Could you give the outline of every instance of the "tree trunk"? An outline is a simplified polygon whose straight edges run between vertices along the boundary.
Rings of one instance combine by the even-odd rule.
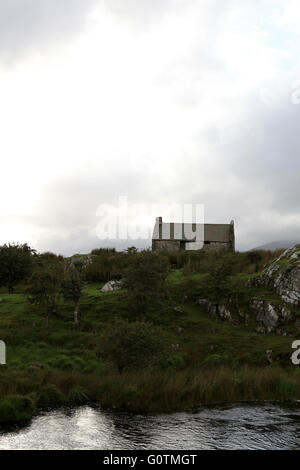
[[[80,299],[75,303],[74,316],[74,325],[77,326],[79,325],[80,306]]]

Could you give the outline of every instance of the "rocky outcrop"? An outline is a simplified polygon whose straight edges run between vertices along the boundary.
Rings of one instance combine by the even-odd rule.
[[[292,312],[283,304],[276,304],[272,302],[263,300],[252,300],[249,305],[254,315],[254,317],[258,325],[256,331],[261,334],[275,333],[286,336],[286,332],[284,330],[285,323],[292,319]],[[214,316],[218,316],[225,321],[228,321],[232,323],[239,323],[241,322],[236,320],[229,308],[224,305],[215,305],[205,299],[200,299],[196,302],[211,315]],[[247,323],[249,315],[239,310],[237,315]]]
[[[65,258],[64,262],[65,266],[65,271],[69,271],[75,268],[79,270],[79,271],[84,270],[94,262],[95,256],[93,255],[79,256],[81,255],[75,255],[70,258]]]
[[[251,300],[248,305],[253,313],[255,319],[257,323],[256,331],[262,334],[275,333],[286,336],[285,325],[292,320],[297,322],[295,324],[296,329],[300,329],[300,319],[297,320],[295,313],[295,307],[300,307],[300,244],[286,250],[282,255],[267,266],[264,270],[261,276],[256,277],[248,281],[249,287],[257,287],[259,292],[263,286],[268,287],[277,293],[279,297],[277,300],[267,300],[263,292],[260,299]],[[223,305],[215,305],[205,299],[200,299],[197,303],[211,315],[218,316],[223,319],[234,323],[236,321],[234,316],[227,306]],[[243,318],[247,324],[248,318],[248,313],[243,313],[238,304],[233,308],[237,313],[238,317]]]
[[[231,312],[224,306],[226,305],[219,305],[217,308],[217,313],[221,318],[221,319],[232,322],[233,319],[232,318]]]
[[[262,333],[269,333],[276,332],[279,334],[284,334],[282,328],[285,323],[291,319],[292,315],[289,309],[284,305],[278,305],[273,303],[269,301],[259,300],[255,300],[250,303],[250,309],[254,312],[255,318],[258,324],[257,332]]]
[[[83,256],[74,255],[76,256],[71,257],[69,261],[71,265],[76,266],[77,264],[82,266],[82,268],[85,268],[92,264],[95,257],[96,256],[91,255]]]
[[[225,305],[217,305],[213,304],[205,299],[199,299],[197,302],[200,306],[206,310],[209,314],[215,316],[219,316],[221,319],[232,322],[232,317],[231,312],[227,309]]]
[[[297,245],[287,250],[277,259],[273,262],[264,270],[261,282],[272,287],[285,303],[294,306],[300,306],[300,245]]]
[[[272,359],[273,350],[267,350],[266,353],[266,355],[267,362],[270,366],[273,362],[273,357]]]
[[[217,309],[215,305],[205,299],[199,299],[197,302],[198,306],[199,305],[211,315],[216,315],[217,313]]]
[[[122,288],[121,283],[120,281],[116,281],[112,280],[107,283],[101,288],[101,292],[105,293],[108,292],[117,291],[121,289]]]

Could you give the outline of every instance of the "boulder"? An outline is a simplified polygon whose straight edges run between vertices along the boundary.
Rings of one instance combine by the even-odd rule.
[[[67,269],[72,268],[77,266],[75,265],[79,265],[83,268],[81,269],[85,269],[92,264],[95,258],[95,256],[93,255],[79,256],[81,255],[75,255],[70,258],[65,259],[65,264]]]
[[[181,306],[177,306],[179,307],[175,307],[174,310],[176,313],[184,313],[184,308]]]
[[[267,358],[267,362],[268,364],[272,364],[273,363],[273,359],[272,356],[273,350],[267,350],[266,352]]]
[[[276,305],[269,301],[259,300],[254,301],[250,302],[250,307],[254,313],[256,321],[261,325],[258,327],[257,332],[264,333],[269,333],[281,331],[280,328],[285,322],[291,319],[292,315],[288,308],[284,305]]]
[[[294,306],[300,306],[300,245],[297,245],[288,249],[278,258],[265,268],[261,280],[261,282],[274,288],[274,289],[285,303]]]
[[[101,288],[101,292],[105,293],[108,292],[117,291],[121,289],[122,288],[121,283],[121,281],[115,281],[113,280],[108,282]]]
[[[220,305],[219,307],[218,305],[218,313],[220,317],[224,320],[232,322],[232,317],[231,313],[224,305]]]
[[[199,305],[211,315],[214,315],[214,317],[217,313],[217,306],[213,304],[205,299],[199,299],[197,302],[198,306]]]
[[[205,299],[199,299],[197,302],[200,306],[206,310],[210,315],[214,316],[218,316],[223,320],[232,322],[232,317],[231,313],[227,308],[225,305],[216,305],[210,302]]]

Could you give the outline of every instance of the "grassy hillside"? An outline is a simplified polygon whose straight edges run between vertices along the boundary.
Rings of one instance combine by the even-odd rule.
[[[16,288],[16,293],[8,294],[2,288],[0,308],[0,339],[5,341],[7,346],[7,366],[0,366],[0,423],[28,420],[39,407],[51,407],[66,404],[98,403],[104,407],[123,408],[134,411],[170,411],[193,407],[201,403],[208,403],[259,400],[284,400],[300,399],[300,372],[290,361],[292,341],[298,339],[294,324],[286,325],[287,337],[275,334],[263,335],[256,333],[256,323],[244,295],[239,295],[239,306],[243,312],[233,311],[233,322],[227,322],[208,314],[204,308],[197,304],[197,288],[205,285],[206,268],[194,270],[185,265],[180,269],[173,264],[166,280],[166,288],[159,306],[145,314],[146,320],[161,328],[164,334],[165,354],[161,362],[140,370],[129,369],[120,374],[115,364],[103,352],[102,345],[107,332],[122,319],[131,319],[132,313],[125,289],[116,292],[102,293],[100,289],[104,282],[86,282],[81,300],[81,321],[79,327],[73,326],[73,302],[60,300],[59,307],[47,326],[44,315],[40,308],[29,303],[23,287]],[[231,273],[229,278],[239,293],[239,287],[246,289],[248,297],[281,302],[273,290],[247,286],[247,279],[260,275],[254,264],[247,272]],[[272,365],[267,360],[267,349],[272,351]]]

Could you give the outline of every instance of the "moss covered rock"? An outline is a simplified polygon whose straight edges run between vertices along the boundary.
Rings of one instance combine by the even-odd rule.
[[[271,286],[280,296],[283,301],[290,305],[296,306],[300,306],[300,245],[297,245],[287,250],[278,258],[274,261],[264,270],[262,279],[264,283]]]

